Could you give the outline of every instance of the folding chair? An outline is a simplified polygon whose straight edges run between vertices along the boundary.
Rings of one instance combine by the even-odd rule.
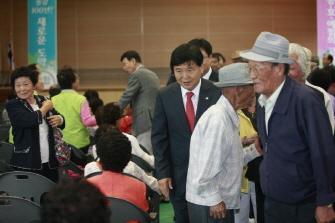
[[[138,165],[140,168],[149,173],[154,171],[154,168],[153,168],[145,161],[141,158],[133,154],[132,153],[131,160],[131,161]]]
[[[69,178],[69,170],[74,171],[72,172],[79,174],[81,178],[82,177],[84,173],[84,170],[80,168],[74,163],[70,161],[68,165],[60,167],[58,167],[59,179],[60,180]]]
[[[14,169],[4,162],[0,160],[0,174],[3,173],[15,171]]]
[[[146,153],[149,155],[151,155],[147,149],[142,145],[140,143],[140,148]]]
[[[9,196],[0,196],[0,222],[3,223],[22,223],[39,222],[40,216],[39,214],[40,210],[40,206],[37,204],[28,200],[17,197]]]
[[[96,176],[103,174],[102,173],[102,171],[97,171],[99,172],[95,172],[91,173],[84,177],[86,179]]]
[[[0,141],[0,160],[6,163],[6,164],[10,164],[10,160],[13,152],[14,150],[14,145],[3,141]]]
[[[146,187],[146,192],[147,198],[152,205],[150,205],[151,209],[150,211],[156,213],[156,217],[157,216],[153,221],[153,222],[158,223],[159,222],[160,204],[160,196],[157,192],[153,190],[146,184],[145,183]],[[130,174],[126,173],[122,173],[123,175],[131,177],[136,179],[144,183],[143,181],[136,177]]]
[[[120,198],[112,197],[107,197],[107,198],[110,202],[109,207],[112,212],[110,219],[110,223],[119,222],[125,222],[129,221],[134,220],[138,221],[142,223],[152,222],[156,219],[157,215],[157,213],[152,212],[148,214],[148,213],[143,210],[143,209],[132,203],[126,200]]]
[[[48,192],[55,184],[55,183],[45,177],[35,173],[20,171],[9,172],[5,173],[0,176],[0,191],[4,191],[10,196],[14,196],[24,198],[34,202],[40,205],[41,203],[41,198],[43,194]]]
[[[75,156],[80,159],[84,161],[86,166],[87,163],[93,162],[91,161],[94,161],[94,159],[92,155],[90,154],[86,154],[79,149],[74,146],[70,144],[69,144]]]
[[[2,141],[6,141],[8,139],[9,135],[9,130],[11,125],[4,123],[6,122],[1,122],[0,125],[0,140]]]

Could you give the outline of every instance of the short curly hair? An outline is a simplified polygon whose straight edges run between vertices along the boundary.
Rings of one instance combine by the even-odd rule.
[[[127,165],[130,160],[131,156],[131,151],[132,149],[131,144],[127,137],[120,131],[115,129],[112,129],[101,136],[101,137],[96,145],[97,150],[97,154],[100,159],[101,164],[103,170],[108,171],[119,173],[123,172],[123,170]]]
[[[103,123],[114,125],[116,125],[116,123],[122,116],[121,111],[119,106],[113,103],[109,103],[104,106],[103,117]]]
[[[102,135],[103,135],[107,132],[113,129],[118,130],[115,126],[108,124],[101,124],[100,126],[99,124],[99,128],[96,131],[95,135],[94,136],[94,141],[96,145],[99,141]]]
[[[22,66],[14,70],[11,74],[10,81],[12,89],[15,89],[15,81],[17,78],[24,77],[28,77],[31,81],[34,87],[38,81],[38,77],[39,73],[30,69],[27,67]]]
[[[111,212],[107,204],[108,201],[98,188],[87,181],[76,178],[64,180],[55,185],[45,196],[43,199],[43,203],[40,214],[42,223],[75,223],[79,222],[84,223],[108,223]]]

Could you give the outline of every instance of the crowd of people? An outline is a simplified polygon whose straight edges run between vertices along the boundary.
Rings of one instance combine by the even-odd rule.
[[[66,66],[57,73],[58,86],[50,88],[50,99],[40,95],[44,87],[39,66],[35,64],[15,69],[11,75],[11,85],[16,96],[7,102],[6,109],[11,125],[11,142],[15,145],[10,165],[18,170],[34,172],[58,182],[58,165],[54,149],[53,128],[61,128],[64,140],[86,154],[91,153],[95,160],[84,164],[72,153],[71,160],[85,168],[85,177],[101,171],[100,175],[93,176],[82,182],[77,180],[59,183],[47,196],[42,215],[46,222],[51,222],[49,215],[60,211],[63,196],[79,196],[75,185],[83,189],[83,194],[92,189],[96,196],[87,195],[97,205],[91,210],[73,208],[80,218],[86,214],[93,218],[93,209],[105,223],[110,214],[103,202],[103,196],[119,197],[134,203],[146,211],[151,210],[146,195],[146,185],[172,202],[176,223],[198,222],[249,223],[251,217],[257,223],[328,222],[335,222],[335,167],[334,121],[335,103],[335,69],[332,55],[326,54],[322,57],[323,68],[319,68],[319,60],[310,50],[297,43],[290,43],[285,37],[268,32],[261,32],[250,50],[236,51],[231,56],[233,63],[226,66],[226,58],[219,53],[214,53],[211,45],[206,39],[194,39],[175,48],[171,55],[169,76],[167,86],[161,89],[157,75],[143,65],[139,54],[135,51],[126,51],[120,58],[124,70],[129,76],[128,85],[117,103],[104,103],[96,90],[86,91],[84,96],[77,93],[79,85],[79,76],[73,68]],[[130,159],[136,155],[155,170],[153,176],[143,170]],[[77,216],[72,212],[58,218],[60,223],[70,215]],[[78,200],[86,206],[88,201]]]

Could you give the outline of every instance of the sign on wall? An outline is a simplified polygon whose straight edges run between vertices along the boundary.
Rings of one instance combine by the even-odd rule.
[[[44,83],[45,89],[47,89],[52,85],[57,83],[57,34],[57,0],[28,0],[28,64],[37,63],[40,67],[42,71],[42,76]]]

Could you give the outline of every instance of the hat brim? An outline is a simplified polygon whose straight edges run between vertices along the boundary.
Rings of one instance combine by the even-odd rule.
[[[265,62],[278,63],[282,63],[291,64],[296,60],[293,58],[287,58],[275,59],[271,57],[266,56],[256,53],[251,50],[245,50],[241,52],[240,55],[241,56],[246,59],[261,62]]]
[[[251,78],[250,77],[246,77],[246,78],[237,79],[235,80],[214,82],[214,85],[218,87],[227,87],[240,86],[253,84],[253,82]]]
[[[244,57],[238,56],[235,56],[231,57],[231,59],[242,59]]]

